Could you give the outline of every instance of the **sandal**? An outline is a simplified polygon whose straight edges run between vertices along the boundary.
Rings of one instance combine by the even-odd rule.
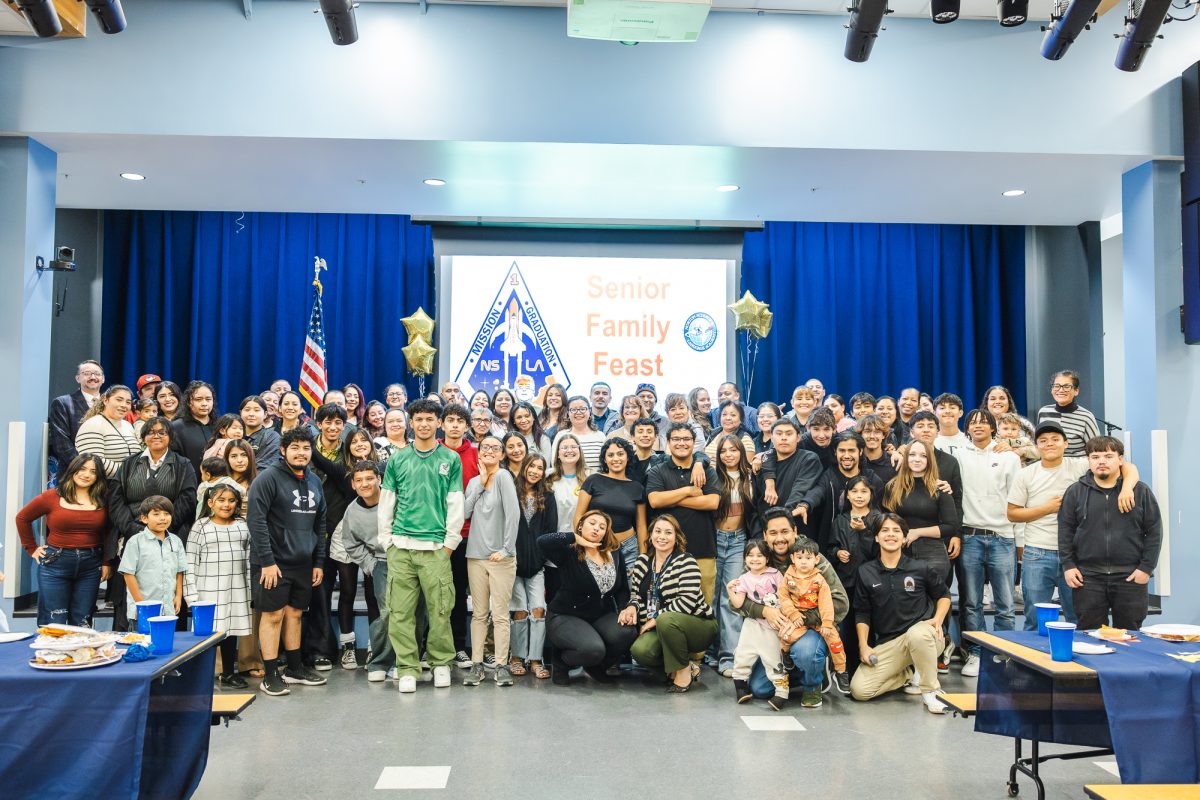
[[[253,678],[261,678],[265,677],[265,670],[260,668],[250,669],[246,674]]]
[[[532,661],[530,664],[530,669],[537,679],[546,679],[550,677],[551,673],[542,662]]]
[[[527,670],[521,659],[510,659],[510,666],[509,664],[510,673],[515,677],[523,676],[527,674]]]

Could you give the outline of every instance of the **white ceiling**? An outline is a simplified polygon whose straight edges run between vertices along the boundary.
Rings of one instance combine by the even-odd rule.
[[[1119,175],[1141,161],[1136,156],[1020,154],[545,143],[413,142],[409,141],[58,134],[34,134],[59,154],[58,203],[60,207],[376,213],[406,213],[420,216],[642,220],[803,220],[1017,224],[1071,224],[1107,217],[1121,210]],[[118,176],[127,171],[145,174],[145,182],[129,182]],[[427,177],[445,178],[447,185],[436,189],[421,183]],[[1003,198],[1002,190],[1026,189],[1024,198]],[[719,194],[716,186],[737,183],[741,191]]]

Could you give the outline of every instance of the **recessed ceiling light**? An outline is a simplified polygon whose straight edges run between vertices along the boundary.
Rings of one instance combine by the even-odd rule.
[[[723,185],[717,187],[717,192],[732,192],[740,190],[740,186],[731,184]]]
[[[137,173],[129,172],[120,173],[120,177],[132,181],[142,181],[146,179],[145,176]]]
[[[444,186],[447,182],[443,179],[433,178],[429,178],[422,181],[427,186],[437,187]]]
[[[1010,190],[1006,190],[1001,194],[1005,197],[1019,197],[1025,195],[1025,190],[1021,189],[1012,189]]]

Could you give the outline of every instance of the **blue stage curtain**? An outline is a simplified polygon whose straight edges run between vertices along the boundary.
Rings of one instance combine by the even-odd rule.
[[[369,398],[380,398],[387,382],[402,381],[416,398],[417,380],[408,376],[401,349],[408,341],[400,319],[422,306],[434,317],[433,245],[429,227],[413,225],[407,216],[273,213],[105,211],[102,359],[110,380],[132,384],[142,373],[156,373],[183,386],[190,379],[206,379],[217,388],[217,407],[234,411],[242,398],[265,389],[274,378],[285,378],[296,388],[311,305],[314,256],[324,257],[329,269],[322,276],[329,387],[359,382]]]
[[[752,401],[789,401],[794,386],[814,376],[848,401],[856,391],[897,395],[904,387],[915,386],[934,395],[947,390],[961,396],[967,409],[975,407],[989,384],[1004,384],[1019,399],[1025,397],[1024,229],[1020,227],[893,224],[767,222],[763,231],[745,234],[741,285],[772,306],[774,330],[760,345]]]

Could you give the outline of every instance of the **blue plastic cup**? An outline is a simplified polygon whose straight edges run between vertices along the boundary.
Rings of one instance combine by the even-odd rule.
[[[151,641],[156,655],[163,655],[168,654],[173,650],[175,629],[177,617],[173,616],[157,616],[149,618]]]
[[[198,602],[191,605],[194,636],[208,636],[213,634],[216,604],[215,602]]]
[[[161,614],[162,608],[161,602],[157,601],[140,601],[135,603],[137,618],[137,629],[139,634],[151,634],[150,619]]]
[[[1050,621],[1045,624],[1049,640],[1052,660],[1058,662],[1071,662],[1073,656],[1072,649],[1076,624],[1068,622]]]
[[[1040,636],[1047,636],[1047,632],[1046,623],[1053,621],[1058,621],[1060,615],[1061,607],[1059,604],[1049,603],[1038,603],[1034,605],[1036,609],[1037,631]]]

